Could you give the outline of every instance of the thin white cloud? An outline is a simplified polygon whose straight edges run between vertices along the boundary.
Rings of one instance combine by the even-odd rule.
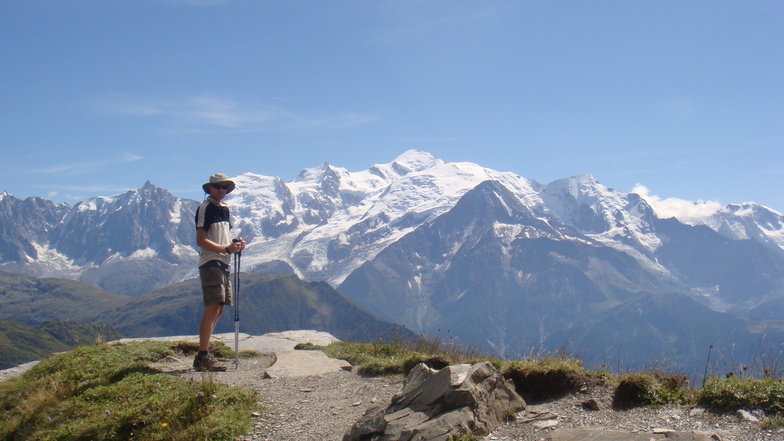
[[[47,191],[47,197],[51,200],[58,196],[62,200],[77,202],[83,201],[97,194],[106,195],[114,195],[124,193],[133,189],[112,185],[66,185],[58,184],[56,186],[57,190],[51,190]],[[33,188],[50,189],[56,185],[40,185],[32,185]]]
[[[301,114],[273,104],[246,104],[231,98],[215,94],[205,94],[181,99],[142,98],[125,96],[114,96],[105,98],[100,102],[104,110],[116,114],[137,117],[160,118],[172,124],[178,130],[198,131],[202,130],[255,131],[302,130],[321,129],[343,129],[364,125],[377,120],[374,115],[356,112],[337,112],[333,114],[313,116]]]
[[[36,170],[38,173],[47,174],[76,174],[93,171],[99,169],[126,163],[133,162],[143,159],[143,157],[129,152],[123,152],[117,157],[97,159],[89,161],[84,161],[65,164],[59,164],[49,167]]]
[[[658,217],[663,219],[674,217],[684,221],[703,219],[719,212],[723,207],[721,203],[713,201],[701,201],[694,202],[676,198],[669,198],[663,199],[658,196],[652,195],[647,187],[638,183],[631,191],[640,195],[653,209],[656,213]]]

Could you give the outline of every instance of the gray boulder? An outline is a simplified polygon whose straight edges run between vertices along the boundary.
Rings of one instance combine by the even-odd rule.
[[[509,412],[518,412],[526,408],[524,400],[517,394],[511,381],[507,380],[488,361],[476,364],[450,366],[438,371],[432,369],[421,363],[411,371],[406,379],[401,393],[395,396],[388,405],[380,404],[369,409],[365,414],[344,436],[343,441],[445,441],[450,436],[462,434],[486,435],[501,423]]]

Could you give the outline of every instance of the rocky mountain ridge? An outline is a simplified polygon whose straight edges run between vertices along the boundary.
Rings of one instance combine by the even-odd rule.
[[[353,172],[327,164],[304,170],[288,184],[279,178],[246,173],[233,178],[239,186],[226,200],[234,207],[235,231],[250,243],[245,262],[252,267],[280,260],[306,280],[325,280],[337,287],[352,270],[404,235],[452,208],[463,195],[484,181],[498,181],[537,216],[574,228],[582,234],[657,265],[649,255],[662,244],[650,222],[658,218],[651,207],[637,194],[619,192],[604,186],[589,175],[561,179],[545,185],[508,172],[499,172],[468,163],[445,163],[424,152],[409,151],[387,164],[375,165],[365,171]],[[7,215],[0,225],[4,233],[0,249],[1,265],[9,269],[41,270],[46,275],[76,278],[93,268],[123,260],[155,258],[170,263],[186,263],[196,258],[191,219],[198,202],[179,198],[147,181],[141,188],[111,197],[94,197],[70,207],[33,197],[23,201],[5,193],[0,200],[0,210]],[[768,208],[749,202],[731,205],[707,218],[685,220],[686,225],[704,225],[733,240],[755,239],[784,255],[784,215]]]

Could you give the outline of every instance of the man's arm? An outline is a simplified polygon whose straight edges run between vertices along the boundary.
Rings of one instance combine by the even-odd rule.
[[[199,247],[204,250],[219,253],[226,253],[228,247],[222,246],[207,238],[207,230],[202,227],[196,227],[196,242]]]
[[[207,230],[202,227],[196,227],[196,242],[199,247],[205,250],[220,253],[228,253],[232,254],[241,251],[244,246],[244,242],[234,242],[227,246],[220,245],[212,241],[207,238]]]

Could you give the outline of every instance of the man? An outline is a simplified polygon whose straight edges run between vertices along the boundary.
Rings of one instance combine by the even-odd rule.
[[[236,184],[221,172],[211,175],[208,183],[203,184],[202,188],[208,196],[198,208],[195,215],[196,227],[196,242],[200,249],[198,265],[204,300],[204,308],[199,327],[199,352],[194,360],[194,369],[198,371],[225,371],[226,367],[219,364],[209,352],[209,343],[216,324],[222,314],[224,305],[232,305],[232,293],[230,279],[231,254],[240,253],[246,245],[242,239],[231,240],[230,231],[231,227],[229,209],[222,201],[227,194],[234,190]]]

